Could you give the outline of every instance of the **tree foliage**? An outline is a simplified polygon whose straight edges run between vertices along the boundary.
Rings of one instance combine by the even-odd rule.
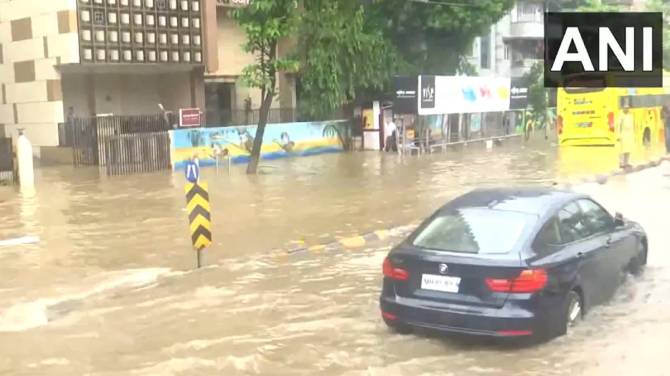
[[[424,3],[405,0],[310,0],[305,2],[300,31],[300,53],[302,63],[300,71],[301,97],[310,113],[322,113],[330,111],[355,98],[360,98],[370,92],[376,97],[389,88],[392,76],[400,74],[453,74],[460,70],[467,70],[468,64],[463,58],[471,46],[474,39],[504,15],[513,6],[514,0],[498,0],[456,1],[448,3],[428,2]]]
[[[654,12],[663,12],[663,64],[664,69],[669,70],[670,68],[670,1],[666,0],[648,0],[647,5],[647,10]]]
[[[301,26],[299,30],[299,54],[301,63],[300,78],[302,104],[310,114],[319,116],[335,110],[355,97],[358,89],[363,88],[381,90],[391,77],[400,63],[394,48],[381,32],[370,27],[366,20],[366,9],[356,0],[309,0],[305,5],[301,20]]]
[[[251,174],[256,173],[265,129],[271,104],[277,93],[277,77],[278,73],[297,71],[298,63],[294,58],[278,56],[278,45],[281,40],[292,35],[296,28],[299,19],[296,12],[297,0],[252,0],[248,6],[236,10],[234,16],[239,24],[246,34],[247,38],[243,46],[244,50],[255,56],[255,62],[245,67],[242,74],[242,80],[249,86],[261,90],[262,100],[257,128],[247,172]]]
[[[528,85],[528,103],[533,119],[539,124],[545,124],[546,118],[546,112],[548,105],[547,90],[544,86],[544,67],[543,62],[538,62],[532,66],[529,72],[524,77]]]

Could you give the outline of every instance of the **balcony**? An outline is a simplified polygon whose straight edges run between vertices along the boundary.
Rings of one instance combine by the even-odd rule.
[[[532,19],[530,18],[527,20],[521,20],[511,23],[510,28],[510,32],[506,39],[542,39],[544,36],[544,25],[543,20]]]

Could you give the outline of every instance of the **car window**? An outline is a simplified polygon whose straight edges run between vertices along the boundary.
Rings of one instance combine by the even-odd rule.
[[[452,252],[490,254],[494,253],[501,254],[508,253],[513,250],[521,238],[524,230],[529,228],[537,220],[536,216],[518,212],[497,210],[485,208],[466,208],[453,211],[439,213],[425,226],[419,230],[412,243],[418,247]]]
[[[572,202],[559,211],[558,216],[560,237],[563,244],[568,243],[585,238],[590,236],[590,232],[584,223],[583,216],[581,211],[577,203]]]
[[[557,217],[553,217],[548,221],[547,221],[538,234],[534,243],[533,244],[533,248],[535,252],[541,255],[545,255],[551,253],[551,245],[560,245],[562,242],[560,236],[560,232],[559,223]]]
[[[588,227],[590,234],[595,234],[605,232],[610,230],[613,224],[613,220],[609,213],[608,213],[600,206],[593,201],[586,199],[578,200],[578,204],[582,211],[584,224]]]

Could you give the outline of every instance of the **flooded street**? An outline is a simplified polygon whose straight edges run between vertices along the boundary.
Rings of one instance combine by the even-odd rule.
[[[401,336],[388,331],[379,316],[378,302],[383,257],[405,233],[397,232],[387,239],[353,251],[299,254],[279,259],[273,250],[292,244],[322,244],[347,236],[406,225],[423,218],[447,200],[474,187],[576,181],[579,177],[616,169],[616,153],[604,148],[558,151],[543,140],[526,145],[514,141],[488,152],[473,146],[458,151],[408,158],[382,153],[333,154],[263,163],[261,175],[248,178],[237,165],[229,177],[225,170],[203,169],[203,179],[209,181],[215,244],[204,252],[206,268],[197,271],[188,233],[182,172],[109,178],[99,176],[98,170],[47,166],[37,172],[36,194],[20,194],[12,187],[0,187],[0,240],[35,234],[41,240],[36,244],[0,247],[0,374],[14,375],[406,375],[591,375],[636,374],[643,366],[645,375],[669,375],[663,368],[670,339],[670,255],[665,251],[670,241],[665,214],[670,212],[670,164],[612,179],[606,185],[580,184],[573,188],[592,194],[612,209],[644,225],[650,237],[649,267],[641,278],[628,278],[612,302],[589,313],[585,322],[568,335],[539,346],[521,348],[419,336]],[[644,151],[633,158],[648,158]],[[591,163],[578,163],[585,155]]]

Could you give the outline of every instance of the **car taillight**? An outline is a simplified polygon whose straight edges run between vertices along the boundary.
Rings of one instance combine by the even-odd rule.
[[[614,118],[614,114],[613,112],[609,112],[608,115],[608,124],[610,132],[614,132],[615,131],[615,127],[614,122],[615,124]]]
[[[487,278],[486,283],[489,289],[494,292],[525,293],[529,293],[538,291],[542,289],[546,286],[548,277],[545,270],[541,269],[530,269],[522,271],[515,279],[507,279]]]
[[[557,130],[559,135],[562,134],[563,126],[563,120],[562,116],[559,115],[557,118]]]
[[[404,281],[409,279],[409,272],[404,269],[395,267],[389,258],[385,258],[383,265],[383,274],[387,277],[396,280]]]

